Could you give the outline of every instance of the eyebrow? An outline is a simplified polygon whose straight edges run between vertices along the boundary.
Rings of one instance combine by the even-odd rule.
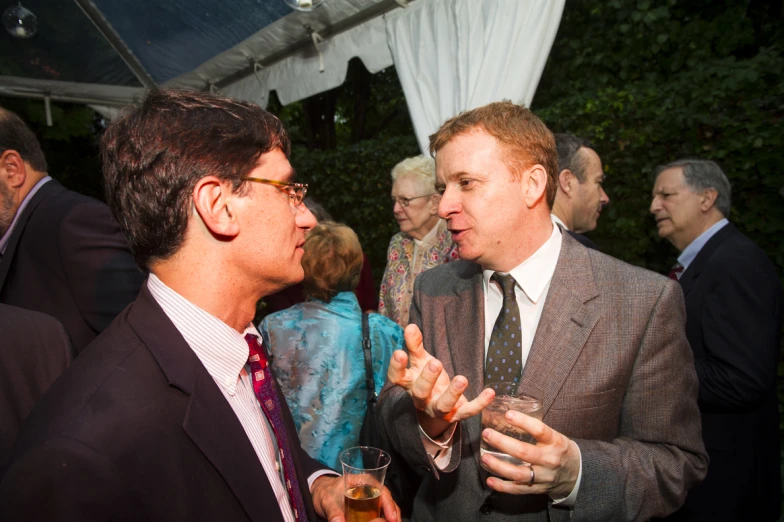
[[[297,174],[296,170],[292,167],[287,174],[282,177],[281,181],[293,183],[297,181]]]

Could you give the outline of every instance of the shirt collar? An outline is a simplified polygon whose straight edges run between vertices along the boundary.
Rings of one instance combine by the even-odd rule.
[[[533,303],[537,303],[552,277],[559,257],[562,244],[562,235],[558,226],[553,226],[553,231],[549,239],[532,255],[522,263],[509,272],[526,295]],[[486,296],[491,276],[496,272],[491,270],[483,270],[484,291]]]
[[[259,333],[250,322],[244,332],[240,333],[216,317],[190,302],[165,284],[155,274],[150,273],[147,284],[152,295],[216,382],[231,395],[235,395],[238,378],[249,357],[249,349],[244,336],[249,333],[260,338]]]
[[[684,271],[690,265],[707,242],[722,228],[730,222],[725,218],[716,223],[700,235],[685,248],[678,258],[678,262],[684,267]]]
[[[37,182],[22,201],[14,216],[14,217],[8,229],[2,237],[0,237],[0,255],[4,254],[15,226],[21,215],[29,202],[37,192],[44,184],[53,179],[49,176],[46,176]]]
[[[550,216],[553,223],[560,225],[566,230],[570,230],[569,229],[566,225],[556,214],[552,213],[551,214]]]

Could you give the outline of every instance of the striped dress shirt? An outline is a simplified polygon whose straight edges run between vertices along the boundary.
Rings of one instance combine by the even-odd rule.
[[[161,280],[151,273],[147,285],[154,298],[211,375],[239,420],[251,443],[270,483],[286,522],[296,522],[284,483],[274,433],[256,398],[247,363],[250,351],[243,335],[250,333],[260,338],[258,331],[250,322],[244,332],[240,333],[217,318],[193,304],[164,284]],[[308,478],[309,485],[325,472],[317,472]]]

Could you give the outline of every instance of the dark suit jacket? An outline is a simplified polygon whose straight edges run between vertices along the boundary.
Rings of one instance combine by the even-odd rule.
[[[14,229],[5,253],[0,263],[0,302],[45,313],[58,319],[68,332],[78,353],[101,332],[123,308],[135,299],[144,278],[129,250],[125,238],[106,205],[96,200],[68,190],[54,179],[44,184],[28,203]]]
[[[566,234],[518,391],[543,399],[545,423],[577,442],[582,456],[582,480],[573,511],[552,506],[546,496],[515,496],[493,492],[486,485],[487,473],[479,466],[480,415],[461,422],[455,434],[451,464],[440,473],[424,451],[411,399],[401,388],[387,385],[379,398],[379,415],[384,438],[414,466],[428,471],[414,501],[414,517],[418,521],[478,520],[484,513],[499,521],[590,520],[598,521],[643,520],[675,511],[685,499],[687,489],[703,479],[708,464],[700,433],[696,374],[684,330],[685,314],[682,296],[676,282],[586,248]],[[425,348],[443,363],[448,376],[465,375],[469,384],[464,396],[473,400],[483,389],[484,347],[484,295],[481,266],[461,260],[429,270],[416,279],[410,319],[422,328]]]
[[[0,519],[7,521],[106,521],[110,520],[181,521],[283,521],[268,479],[241,424],[211,376],[144,286],[137,300],[76,359],[35,408],[18,439],[11,466],[0,485]],[[323,467],[301,450],[290,413],[284,408],[283,418],[290,436],[298,478],[311,522],[316,520],[306,478]]]
[[[591,239],[586,236],[582,234],[571,231],[567,231],[569,235],[583,245],[589,248],[593,249],[598,250],[597,246]]]
[[[10,454],[10,450],[24,421],[39,399],[71,362],[75,355],[68,336],[61,324],[50,316],[37,312],[0,304],[0,469]]]
[[[717,232],[704,246],[679,279],[685,296],[687,316],[686,333],[693,352],[699,381],[699,404],[702,414],[703,436],[711,461],[705,482],[690,493],[679,519],[690,520],[734,521],[739,520],[769,521],[778,519],[781,502],[779,418],[776,391],[776,378],[782,323],[782,288],[774,266],[761,249],[730,223]]]

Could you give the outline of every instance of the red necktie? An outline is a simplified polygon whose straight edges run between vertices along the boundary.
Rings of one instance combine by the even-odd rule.
[[[684,266],[679,263],[676,263],[672,268],[668,274],[668,278],[675,280],[679,280],[684,270]]]
[[[275,382],[270,370],[266,355],[262,349],[258,338],[251,334],[246,334],[245,339],[249,347],[249,362],[255,394],[269,422],[272,426],[278,445],[280,457],[283,467],[285,483],[296,520],[307,522],[307,517],[292,458],[285,427],[282,420],[281,407],[277,394]]]

